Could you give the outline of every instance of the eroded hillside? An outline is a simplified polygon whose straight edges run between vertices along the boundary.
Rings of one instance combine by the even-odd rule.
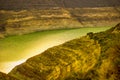
[[[98,27],[112,26],[120,22],[120,1],[118,0],[34,0],[0,0],[0,38],[2,38],[9,35],[19,35],[33,32],[38,31],[44,30],[63,29],[74,28],[85,27],[89,27],[100,26]]]
[[[99,27],[112,26],[120,22],[120,7],[108,7],[90,8],[67,8],[53,7],[55,8],[47,9],[40,9],[22,10],[18,11],[10,10],[0,10],[0,37],[2,37],[10,35],[19,35],[33,32],[38,31],[45,30],[62,29],[74,28],[87,27]]]
[[[120,24],[119,24],[114,27],[104,32],[97,33],[93,33],[91,32],[84,36],[78,39],[75,39],[67,42],[61,45],[53,47],[40,54],[29,59],[24,63],[20,65],[15,67],[8,75],[10,75],[20,80],[52,80],[82,80],[119,80],[120,78],[120,35]]]
[[[34,9],[32,8],[37,9],[43,9],[57,7],[71,8],[75,8],[78,7],[76,8],[87,7],[109,7],[107,6],[111,7],[120,6],[120,1],[118,0],[34,0],[36,1],[32,0],[0,0],[0,10],[17,10],[30,9]]]
[[[6,74],[0,72],[0,80],[18,80],[13,77]]]

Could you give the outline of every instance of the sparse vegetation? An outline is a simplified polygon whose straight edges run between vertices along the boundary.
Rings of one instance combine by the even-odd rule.
[[[0,80],[19,80],[15,78],[6,74],[0,72]]]
[[[106,29],[105,25],[106,26],[110,27],[120,22],[120,1],[118,0],[61,0],[7,0],[0,0],[0,62],[11,61],[28,58],[27,52],[30,56],[34,50],[34,56],[37,52],[32,48],[36,46],[37,49],[42,42],[45,42],[45,40],[50,41],[54,39],[53,44],[57,42],[57,41],[56,36],[59,37],[58,39],[65,38],[63,42],[67,40],[72,40],[63,44],[48,49],[47,47],[52,45],[48,43],[48,45],[44,48],[48,50],[38,55],[32,57],[22,64],[15,67],[10,73],[6,74],[0,72],[0,80],[119,80],[120,78],[120,24],[119,24],[112,28],[106,31],[97,33],[92,33],[100,30],[97,29]],[[68,32],[65,30],[56,31],[59,29],[81,28],[82,27],[97,27],[93,30],[89,32],[90,28],[77,31],[72,31],[75,33]],[[77,39],[79,33],[80,31],[80,36],[88,32],[87,35]],[[44,32],[45,30],[54,30],[53,33],[49,32],[49,31]],[[61,34],[57,35],[62,32],[61,31],[66,33],[67,36]],[[46,34],[52,34],[50,37]],[[68,33],[71,36],[68,39]],[[57,34],[56,35],[55,37],[52,33]],[[27,54],[27,57],[23,56]],[[101,28],[96,29],[100,26]],[[37,32],[39,31],[44,31],[42,32]],[[39,49],[44,49],[40,47]],[[32,49],[32,51],[29,50]],[[7,61],[6,58],[4,58],[7,57]]]
[[[60,40],[60,42],[63,41],[61,42],[67,41],[71,39],[77,38],[77,37],[85,35],[86,33],[90,31],[97,32],[103,31],[107,29],[109,29],[109,27],[100,27],[98,28],[85,28],[75,29],[71,29],[65,30],[67,29],[61,30],[55,30],[47,31],[35,32],[28,34],[22,35],[18,35],[10,36],[10,35],[2,39],[0,39],[0,49],[1,53],[0,58],[0,62],[13,61],[19,60],[23,58],[24,57],[26,56],[24,55],[29,55],[29,53],[31,53],[31,49],[32,51],[36,46],[40,46],[42,48],[38,48],[41,50],[45,48],[48,49],[44,46],[49,44],[46,44],[47,42],[52,45],[52,44],[54,45],[58,45],[57,44]],[[45,44],[43,45],[38,45],[40,44]],[[10,53],[11,55],[11,56],[9,55]],[[55,44],[54,43],[55,41]],[[33,51],[32,52],[34,53]]]
[[[13,35],[25,34],[33,32],[45,30],[62,29],[78,28],[83,27],[92,27],[96,26],[97,27],[108,26],[112,26],[116,24],[120,21],[120,15],[119,17],[120,12],[116,9],[119,9],[120,7],[113,8],[113,7],[102,7],[97,8],[74,8],[76,9],[68,8],[64,8],[56,9],[52,8],[48,9],[43,9],[37,10],[39,9],[24,10],[20,10],[16,11],[12,10],[0,10],[0,32],[2,36]]]
[[[9,74],[10,75],[16,78],[26,80],[26,79],[29,80],[32,78],[34,80],[40,80],[38,79],[45,80],[52,80],[50,79],[57,80],[119,80],[120,76],[119,77],[120,73],[119,67],[120,65],[120,43],[119,39],[120,35],[119,30],[118,30],[120,26],[116,26],[116,27],[109,31],[109,30],[104,32],[96,33],[89,33],[85,36],[78,39],[75,39],[67,42],[61,45],[57,46],[54,47],[47,50],[41,54],[40,54],[29,59],[24,63],[14,68]],[[117,33],[113,33],[116,29]]]

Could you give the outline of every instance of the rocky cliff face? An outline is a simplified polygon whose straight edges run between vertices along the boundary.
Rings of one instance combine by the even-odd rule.
[[[0,72],[0,80],[17,80],[17,79],[13,77],[6,74]]]
[[[104,32],[96,33],[89,32],[87,35],[77,39],[72,40],[61,45],[53,47],[40,54],[29,59],[24,63],[20,65],[15,67],[8,75],[12,76],[20,80],[63,80],[119,80],[120,78],[120,35],[120,24],[118,24],[118,25]]]
[[[76,28],[83,27],[100,26],[98,27],[105,26],[112,26],[116,24],[120,21],[120,1],[118,0],[77,0],[34,0],[0,0],[0,38],[10,35],[19,35],[33,32],[38,31],[44,30],[59,29]]]
[[[46,9],[34,9],[28,10],[12,11],[0,10],[0,37],[2,37],[10,35],[19,35],[33,32],[38,31],[45,30],[62,29],[72,28],[89,27],[99,27],[112,26],[116,24],[120,21],[120,7],[108,7],[90,8],[60,8],[56,7],[58,8]]]
[[[69,8],[88,7],[109,7],[107,6],[111,7],[120,6],[120,1],[118,0],[0,0],[0,9],[11,10],[19,10],[35,8],[36,9],[43,9],[47,8],[60,7]]]

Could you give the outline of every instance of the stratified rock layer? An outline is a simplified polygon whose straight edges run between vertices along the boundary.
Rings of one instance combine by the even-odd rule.
[[[70,8],[74,8],[78,7],[76,8],[87,7],[111,7],[120,6],[120,1],[118,0],[0,0],[0,9],[10,10],[14,10],[33,9],[33,8],[36,9],[43,9],[48,8],[59,7]]]
[[[120,78],[120,35],[120,27],[119,23],[118,25],[104,32],[97,33],[93,33],[91,32],[84,36],[78,39],[75,39],[58,46],[53,47],[40,54],[29,59],[24,63],[16,67],[8,74],[18,79],[23,80],[119,80]]]
[[[74,28],[87,27],[95,27],[100,26],[98,27],[112,26],[120,22],[120,1],[118,0],[0,0],[0,38],[4,38],[5,36],[14,35],[18,35],[25,34],[37,31],[45,30],[62,29]]]
[[[54,7],[56,8],[44,9],[40,9],[22,10],[17,11],[9,10],[0,10],[0,37],[2,38],[9,35],[18,35],[30,33],[38,31],[46,30],[63,29],[75,28],[86,27],[104,27],[109,26],[111,27],[116,24],[120,22],[120,7],[106,7],[82,8],[62,8]]]

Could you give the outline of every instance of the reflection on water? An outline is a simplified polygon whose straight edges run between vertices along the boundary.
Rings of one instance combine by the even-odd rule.
[[[49,48],[53,46],[55,46],[63,43],[67,41],[71,40],[75,38],[79,38],[79,37],[84,35],[89,32],[97,32],[105,30],[109,28],[110,27],[103,27],[105,28],[101,27],[102,28],[98,27],[100,28],[82,28],[78,29],[62,30],[58,30],[48,31],[40,32],[24,35],[18,36],[14,36],[8,37],[4,39],[1,39],[0,42],[0,51],[1,49],[0,56],[0,71],[6,73],[10,72],[15,66],[20,64],[24,62],[29,58],[38,54],[39,54]]]

